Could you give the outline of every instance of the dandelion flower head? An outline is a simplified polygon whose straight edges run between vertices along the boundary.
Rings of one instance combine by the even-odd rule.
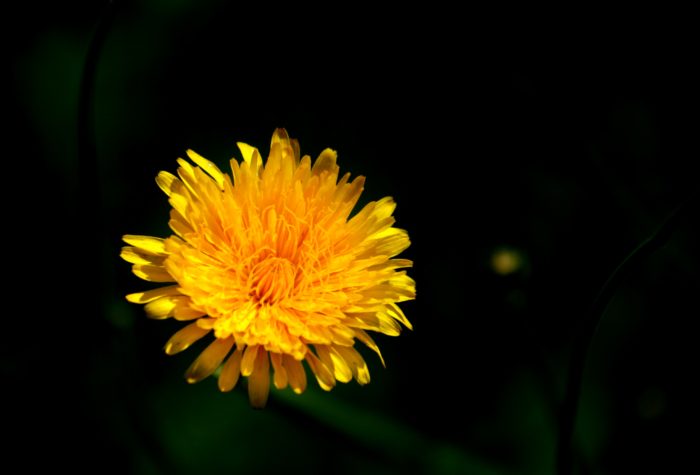
[[[164,239],[148,236],[126,235],[121,257],[133,265],[133,273],[144,280],[168,285],[126,296],[129,301],[145,305],[147,316],[157,319],[173,318],[186,323],[165,345],[166,354],[181,352],[203,337],[210,341],[185,373],[186,380],[193,384],[217,372],[220,391],[231,391],[241,376],[248,378],[248,395],[252,406],[265,406],[271,383],[279,390],[288,386],[296,393],[302,393],[307,385],[304,361],[322,388],[329,391],[338,382],[370,382],[368,366],[354,345],[358,341],[383,357],[368,331],[397,336],[402,326],[412,327],[397,303],[415,298],[415,283],[405,270],[413,265],[410,260],[396,257],[410,245],[407,232],[394,226],[395,201],[388,197],[367,204],[357,214],[352,212],[362,192],[365,179],[361,176],[351,180],[349,172],[340,177],[336,151],[325,149],[313,163],[308,155],[301,158],[299,144],[280,128],[274,132],[266,164],[256,148],[239,142],[243,161],[230,160],[231,175],[225,174],[213,163],[190,150],[186,153],[192,162],[179,158],[177,176],[162,170],[155,179],[172,206],[169,224],[173,234]]]

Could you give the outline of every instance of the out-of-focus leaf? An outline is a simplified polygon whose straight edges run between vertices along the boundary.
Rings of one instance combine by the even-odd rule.
[[[325,393],[309,389],[303,396],[299,397],[284,391],[273,392],[277,400],[345,435],[360,444],[381,451],[390,457],[422,473],[437,474],[458,474],[493,475],[505,473],[503,469],[453,445],[431,439],[399,421],[389,419],[380,414],[346,404],[336,398],[325,397]]]

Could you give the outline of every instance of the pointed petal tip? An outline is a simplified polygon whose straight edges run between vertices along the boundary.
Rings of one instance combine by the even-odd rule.
[[[196,322],[184,327],[170,337],[164,346],[164,350],[167,355],[173,355],[183,351],[190,347],[194,343],[209,333],[210,330],[199,327]]]
[[[122,236],[122,240],[128,244],[146,253],[161,256],[167,255],[164,246],[164,239],[151,236],[126,234]]]
[[[185,378],[187,382],[191,384],[200,381],[213,374],[221,364],[233,345],[233,341],[230,337],[229,339],[216,339],[203,351],[185,372]]]
[[[285,141],[290,140],[289,134],[285,128],[276,128],[273,134],[273,143],[276,141]]]
[[[228,392],[234,389],[240,377],[240,364],[243,351],[238,347],[229,357],[222,367],[222,369],[218,379],[218,387],[221,392]]]

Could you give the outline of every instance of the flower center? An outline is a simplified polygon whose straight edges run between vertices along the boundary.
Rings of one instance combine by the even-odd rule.
[[[295,279],[295,271],[290,261],[284,258],[276,257],[271,257],[261,261],[254,266],[249,276],[249,281],[251,292],[251,296],[259,303],[274,304],[288,297],[294,287]]]

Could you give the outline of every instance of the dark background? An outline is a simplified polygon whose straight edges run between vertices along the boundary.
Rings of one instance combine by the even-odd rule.
[[[9,35],[10,95],[5,115],[10,124],[4,176],[8,291],[1,361],[10,452],[29,468],[45,464],[106,473],[419,473],[442,474],[553,473],[557,412],[573,338],[584,313],[610,272],[696,187],[698,113],[690,41],[681,25],[628,18],[595,28],[575,28],[566,22],[550,33],[533,26],[514,31],[497,20],[437,8],[401,8],[385,14],[356,4],[308,12],[270,7],[254,12],[227,1],[120,2],[100,57],[94,99],[98,167],[78,160],[77,109],[81,69],[103,5],[25,5],[16,17],[22,33]],[[350,382],[325,394],[312,380],[303,396],[275,390],[265,411],[250,410],[243,388],[221,395],[212,378],[190,387],[181,376],[202,345],[174,357],[165,357],[161,347],[179,324],[146,320],[142,307],[126,303],[123,295],[145,288],[118,256],[123,234],[167,235],[167,201],[153,181],[158,170],[175,170],[175,159],[190,147],[225,168],[241,140],[267,152],[273,129],[284,126],[313,158],[327,146],[338,150],[341,170],[368,177],[362,203],[391,194],[397,201],[397,225],[409,230],[418,298],[402,306],[415,328],[396,338],[377,336],[388,368],[366,351],[373,382],[364,388]],[[591,348],[576,432],[578,473],[674,473],[696,460],[697,409],[695,324],[699,290],[697,206],[682,219],[668,244],[625,279],[612,301]],[[505,248],[522,262],[512,275],[495,273],[491,256]]]

